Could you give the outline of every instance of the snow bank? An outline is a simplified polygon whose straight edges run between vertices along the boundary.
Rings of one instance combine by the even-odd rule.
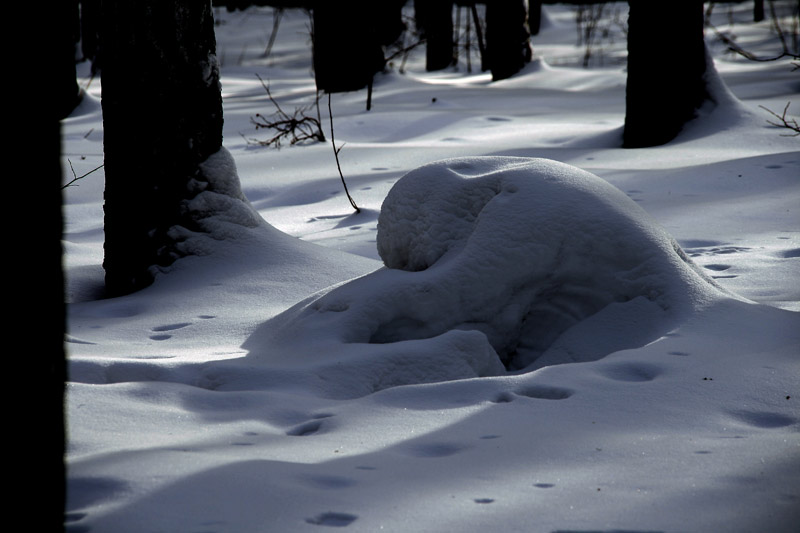
[[[444,160],[410,171],[388,193],[380,213],[377,243],[385,268],[315,296],[267,323],[245,346],[252,351],[249,360],[289,368],[296,364],[316,366],[319,379],[325,381],[323,393],[339,396],[362,395],[394,385],[503,374],[506,369],[529,370],[552,364],[596,360],[612,352],[645,344],[660,337],[695,311],[724,296],[722,290],[687,258],[675,241],[627,196],[594,174],[551,160],[510,157],[478,157]]]

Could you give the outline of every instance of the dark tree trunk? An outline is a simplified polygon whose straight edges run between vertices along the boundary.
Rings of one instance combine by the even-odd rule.
[[[318,89],[329,93],[355,91],[371,85],[374,74],[381,71],[385,65],[382,42],[386,37],[382,35],[383,24],[375,23],[380,11],[368,0],[344,0],[339,2],[318,2],[313,9],[313,59],[316,85]]]
[[[193,229],[182,208],[184,201],[192,196],[191,185],[200,172],[198,165],[221,148],[223,119],[219,74],[215,58],[215,36],[210,0],[103,0],[101,51],[106,188],[105,193],[105,252],[106,288],[110,296],[122,295],[145,287],[152,282],[154,267],[170,265],[178,256],[170,231],[176,224]]]
[[[529,0],[528,13],[528,27],[531,35],[538,35],[541,28],[542,0]]]
[[[77,0],[61,0],[64,4],[59,6],[59,11],[64,18],[57,37],[58,41],[54,49],[58,56],[53,77],[56,88],[54,92],[55,96],[58,101],[57,118],[64,118],[70,114],[80,102],[81,92],[77,82],[76,69],[76,47],[80,33],[80,23],[79,6]]]
[[[764,4],[764,0],[754,0],[754,9],[753,14],[754,18],[754,22],[758,22],[763,21],[765,17]]]
[[[7,223],[20,222],[20,227],[6,233],[8,273],[14,277],[5,294],[13,311],[4,323],[5,331],[22,340],[31,339],[35,343],[21,349],[12,348],[8,356],[6,397],[19,400],[19,404],[6,409],[6,426],[5,452],[21,466],[10,470],[7,480],[13,491],[13,513],[31,518],[32,529],[44,531],[63,531],[65,515],[65,432],[64,399],[66,368],[64,343],[66,331],[62,261],[62,173],[60,116],[63,112],[62,102],[54,93],[53,76],[74,64],[75,42],[71,22],[74,12],[70,2],[56,2],[35,15],[37,34],[47,39],[31,38],[23,54],[9,54],[8,72],[26,72],[25,105],[8,106],[7,116],[14,129],[9,151],[16,160],[26,161],[31,179],[7,184],[9,198],[21,198],[24,191],[33,191],[35,208],[25,202],[12,202],[5,215]],[[31,16],[30,6],[19,3],[9,3],[7,15],[9,21],[22,21]],[[15,268],[15,257],[24,258],[25,268]],[[33,231],[23,230],[32,218]],[[13,435],[25,436],[21,439],[7,438]],[[31,68],[32,57],[37,68]],[[75,82],[74,74],[68,86]]]
[[[101,8],[101,0],[80,0],[80,21],[81,43],[81,52],[84,59],[92,62],[93,71],[99,70],[98,53],[99,55],[99,28]]]
[[[509,78],[521,70],[531,59],[530,36],[526,26],[527,13],[524,0],[486,0],[486,50],[487,58],[486,65],[491,72],[494,81]]]
[[[435,71],[447,68],[454,64],[453,12],[454,0],[415,0],[414,5],[415,16],[417,27],[425,41],[426,49],[426,70]]]
[[[696,111],[708,96],[704,77],[706,70],[706,59],[703,29],[703,6],[701,1],[676,2],[668,4],[643,0],[631,0],[629,4],[628,59],[628,70],[626,92],[626,112],[623,142],[625,147],[641,147],[661,145],[674,139],[685,123],[695,116]]]

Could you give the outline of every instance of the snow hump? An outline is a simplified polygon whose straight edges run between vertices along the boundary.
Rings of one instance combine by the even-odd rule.
[[[595,360],[615,351],[645,345],[669,331],[694,311],[722,295],[722,291],[689,260],[675,241],[626,195],[592,173],[552,160],[510,157],[477,157],[445,160],[417,168],[400,179],[386,197],[379,216],[377,246],[386,267],[336,287],[302,303],[273,320],[271,337],[293,357],[312,358],[327,368],[358,368],[347,376],[351,383],[362,372],[369,372],[367,388],[501,374],[509,370],[532,370],[546,365]]]

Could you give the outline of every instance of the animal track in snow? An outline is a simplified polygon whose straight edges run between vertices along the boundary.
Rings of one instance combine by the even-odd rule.
[[[568,399],[573,393],[573,391],[564,388],[542,385],[533,385],[531,386],[523,387],[514,391],[517,395],[535,399],[556,400]]]
[[[163,332],[178,330],[191,325],[192,324],[189,322],[170,324],[159,326],[153,327],[151,331],[158,333],[149,337],[151,340],[158,341],[163,341],[172,338],[172,335],[164,333]]]
[[[793,248],[795,249],[785,250],[780,252],[779,251],[777,255],[782,258],[796,258],[800,257],[800,248]]]
[[[411,456],[425,458],[437,458],[451,456],[459,453],[468,447],[459,443],[449,443],[441,442],[439,443],[434,443],[414,444],[406,447],[406,453]]]
[[[304,481],[312,487],[326,489],[340,489],[350,487],[356,485],[356,480],[342,476],[324,475],[316,475],[305,478]]]
[[[333,414],[325,413],[320,413],[313,416],[312,419],[297,425],[287,431],[286,434],[290,436],[309,436],[318,433],[323,427],[324,420],[334,416]]]
[[[307,436],[312,435],[317,433],[321,430],[323,423],[321,420],[313,420],[298,425],[288,430],[286,433],[289,436]]]
[[[185,322],[181,323],[178,323],[159,326],[152,328],[152,331],[157,332],[172,331],[186,327],[192,324],[189,322]]]
[[[709,265],[704,265],[704,268],[714,271],[718,272],[727,270],[732,267],[730,266],[732,265],[720,264],[707,264]]]
[[[334,527],[345,527],[349,525],[359,517],[353,514],[337,512],[325,512],[315,517],[306,519],[307,523],[315,525]]]
[[[800,419],[779,413],[764,411],[754,411],[740,410],[729,413],[738,421],[753,427],[767,429],[775,429],[800,424]]]
[[[645,382],[653,380],[663,372],[660,368],[654,365],[641,363],[615,363],[603,365],[600,370],[600,374],[607,378],[615,381],[632,382]]]
[[[688,256],[692,257],[711,256],[726,255],[750,251],[752,248],[729,245],[718,245],[710,244],[712,245],[685,248],[684,250]],[[695,241],[699,243],[704,241]]]
[[[513,401],[518,397],[524,397],[533,399],[552,400],[560,400],[569,398],[574,392],[564,388],[538,384],[521,387],[513,391],[504,391],[496,394],[491,401],[494,403],[508,403]]]

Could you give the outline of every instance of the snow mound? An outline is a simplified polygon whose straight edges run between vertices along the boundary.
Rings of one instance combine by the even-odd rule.
[[[556,161],[511,157],[478,157],[443,160],[411,171],[398,181],[385,199],[379,218],[377,246],[387,267],[324,292],[268,322],[262,334],[270,338],[248,343],[256,358],[268,362],[317,361],[320,375],[331,381],[332,371],[347,376],[347,391],[369,392],[393,385],[502,374],[507,369],[527,371],[547,365],[595,360],[615,351],[641,346],[658,338],[724,293],[689,260],[675,241],[626,195],[595,175]],[[280,347],[265,355],[257,347],[261,344]]]

